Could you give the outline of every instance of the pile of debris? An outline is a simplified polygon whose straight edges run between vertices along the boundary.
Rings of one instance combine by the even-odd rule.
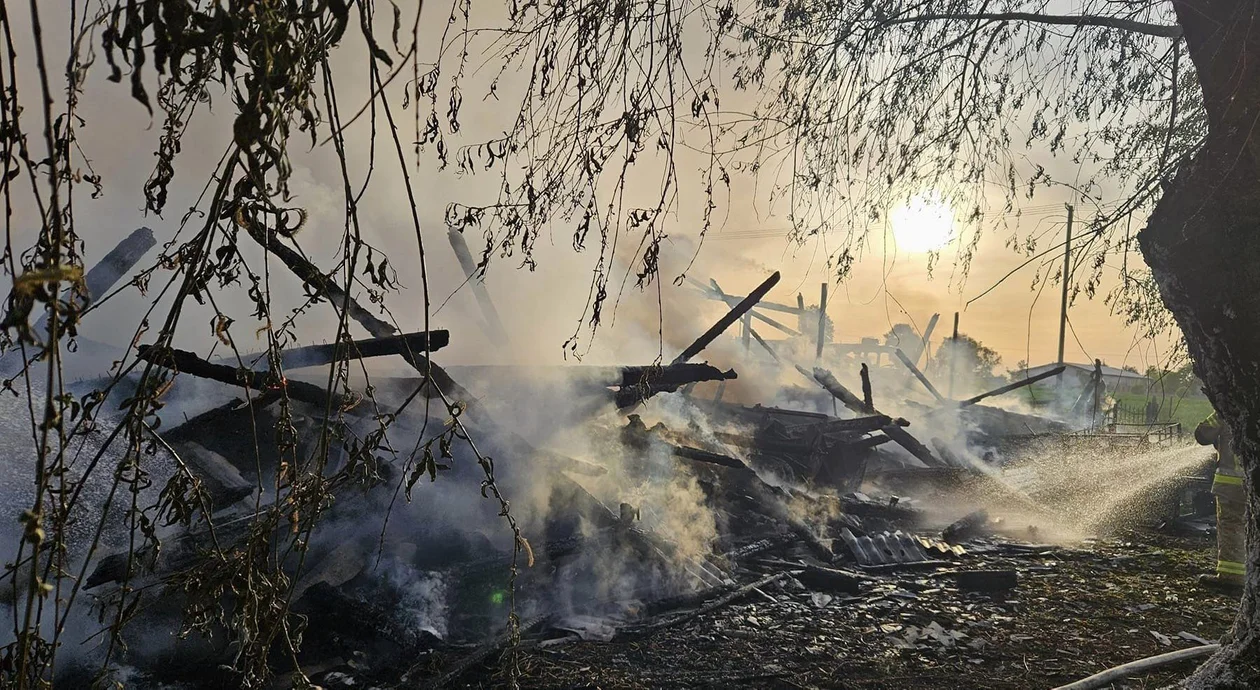
[[[300,669],[326,688],[429,681],[445,685],[521,636],[527,645],[556,645],[566,640],[631,638],[674,625],[743,597],[766,597],[773,586],[805,588],[818,603],[862,595],[899,569],[964,565],[970,553],[961,543],[983,531],[983,518],[938,534],[928,528],[915,501],[894,496],[876,500],[861,491],[872,476],[897,472],[972,472],[972,463],[939,438],[919,440],[910,421],[877,410],[866,365],[861,369],[863,395],[852,394],[827,369],[794,367],[851,413],[850,417],[689,397],[696,382],[735,380],[737,372],[689,362],[755,305],[779,281],[777,273],[743,299],[729,298],[730,310],[669,364],[621,367],[589,376],[575,406],[593,425],[626,419],[615,432],[615,463],[597,455],[578,457],[534,444],[506,424],[429,356],[451,342],[446,330],[403,334],[365,309],[294,251],[267,244],[316,294],[341,305],[372,337],[214,362],[182,349],[140,346],[139,358],[180,374],[247,390],[247,398],[202,411],[158,434],[161,447],[198,481],[215,529],[166,533],[159,553],[113,553],[97,560],[84,586],[104,602],[136,589],[164,587],[170,596],[135,613],[150,630],[177,627],[185,572],[211,548],[229,551],[240,542],[281,537],[258,532],[257,514],[276,493],[289,457],[326,457],[329,473],[351,461],[354,445],[388,417],[399,435],[416,437],[455,425],[500,461],[496,480],[508,496],[528,486],[546,485],[549,494],[517,515],[528,537],[511,543],[463,524],[451,514],[496,513],[498,506],[464,507],[487,489],[479,452],[455,443],[409,478],[399,466],[383,461],[360,482],[339,486],[302,558],[292,558],[290,607],[305,618],[302,649],[274,661],[280,673]],[[618,485],[679,484],[697,487],[714,530],[698,547],[647,526],[640,506],[617,496]],[[227,686],[233,681],[225,666],[233,645],[221,637],[180,652],[180,665],[163,664],[164,653],[131,651],[126,661],[155,682],[218,678]],[[336,394],[291,372],[352,359],[400,356],[420,377],[376,381],[368,394]],[[424,471],[452,483],[421,512],[390,520],[401,487]],[[665,392],[681,392],[688,422],[647,424],[645,402]],[[998,590],[1015,586],[1010,572],[979,571],[959,574],[960,587]],[[908,358],[896,353],[947,411],[981,410],[981,396],[962,402],[945,401]],[[447,404],[407,408],[418,394]],[[511,612],[521,624],[500,634]],[[380,403],[392,397],[397,403],[387,415]]]

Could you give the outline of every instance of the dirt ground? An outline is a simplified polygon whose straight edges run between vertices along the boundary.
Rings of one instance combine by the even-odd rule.
[[[503,687],[509,683],[508,669],[514,660],[522,688],[754,687],[759,688],[876,688],[926,690],[932,688],[1051,688],[1128,661],[1218,639],[1231,623],[1235,606],[1230,596],[1200,587],[1195,579],[1214,567],[1213,543],[1206,538],[1184,538],[1143,530],[1078,546],[1016,552],[995,543],[987,554],[982,543],[970,557],[948,567],[890,573],[855,596],[822,597],[792,581],[765,590],[768,598],[754,594],[681,624],[636,639],[606,643],[574,642],[543,647],[528,642],[495,662],[470,670],[454,687]],[[955,570],[1016,569],[1019,585],[1003,596],[961,591],[956,585]],[[1115,688],[1152,688],[1164,686],[1190,673],[1192,661],[1160,673],[1132,679]]]

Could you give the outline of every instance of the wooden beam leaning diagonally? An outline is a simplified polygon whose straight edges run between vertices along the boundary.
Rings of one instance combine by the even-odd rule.
[[[977,403],[989,397],[1001,395],[1032,384],[1044,379],[1061,374],[1067,368],[1064,366],[1058,366],[1058,367],[1034,376],[1012,383],[1003,386],[962,401],[958,402],[959,407],[966,407]]]
[[[726,302],[728,306],[735,306],[744,298],[726,294],[714,279],[710,279],[710,285],[706,286],[693,279],[687,279],[709,298]],[[754,309],[750,313],[752,317],[765,323],[791,336],[802,336],[801,332],[765,315]],[[770,306],[774,303],[758,302],[757,309],[773,309],[777,307],[780,311],[790,310],[794,308],[784,305],[778,305]]]
[[[780,280],[780,274],[777,270],[738,304],[734,307],[673,360],[672,364],[680,364],[686,362],[699,353],[728,328],[762,299]]]
[[[905,354],[900,348],[895,350],[895,354],[898,358],[911,372],[919,381],[935,398],[937,402],[942,403],[947,402],[947,399],[940,394],[926,377],[910,359]]]

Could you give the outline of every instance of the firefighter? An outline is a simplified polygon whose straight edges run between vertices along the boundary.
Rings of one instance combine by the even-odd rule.
[[[1242,472],[1232,446],[1232,435],[1228,426],[1219,422],[1214,412],[1195,429],[1195,440],[1202,445],[1215,445],[1217,452],[1217,463],[1212,492],[1216,498],[1217,516],[1217,545],[1218,557],[1216,574],[1199,578],[1204,584],[1222,587],[1229,590],[1241,590],[1245,572],[1244,558],[1245,550],[1245,498]]]

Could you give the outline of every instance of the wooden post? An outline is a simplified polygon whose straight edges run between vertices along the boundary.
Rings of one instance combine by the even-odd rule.
[[[797,304],[800,311],[798,317],[798,330],[804,333],[806,328],[806,316],[803,295],[798,292],[797,299]]]
[[[955,311],[953,325],[953,331],[951,341],[949,364],[949,377],[948,382],[947,397],[952,400],[954,395],[955,368],[956,366],[958,330],[959,322],[959,313]]]
[[[930,319],[928,324],[923,333],[922,342],[918,353],[914,359],[916,365],[921,357],[928,351],[931,336],[939,320],[939,313],[934,313]],[[927,363],[925,360],[924,368],[927,369]]]
[[[1071,249],[1071,240],[1074,209],[1072,204],[1066,205],[1067,215],[1066,237],[1064,251],[1064,261],[1062,279],[1062,289],[1060,327],[1058,346],[1058,358],[1057,362],[1059,366],[1064,365],[1065,336],[1066,331]],[[1062,376],[1057,383],[1057,387],[1061,391],[1064,382]]]
[[[742,340],[744,349],[746,353],[750,350],[750,337],[752,328],[751,323],[753,313],[749,312],[743,316],[742,323]]]
[[[825,329],[827,319],[826,315],[826,311],[828,292],[828,283],[825,282],[821,284],[820,304],[818,311],[818,331],[816,355],[816,360],[821,360],[823,352],[826,334]]]
[[[1067,207],[1067,221],[1063,271],[1062,276],[1062,287],[1061,308],[1060,329],[1058,345],[1058,364],[1063,366],[1064,362],[1065,339],[1069,283],[1071,247],[1071,238],[1074,208],[1070,203]]]

